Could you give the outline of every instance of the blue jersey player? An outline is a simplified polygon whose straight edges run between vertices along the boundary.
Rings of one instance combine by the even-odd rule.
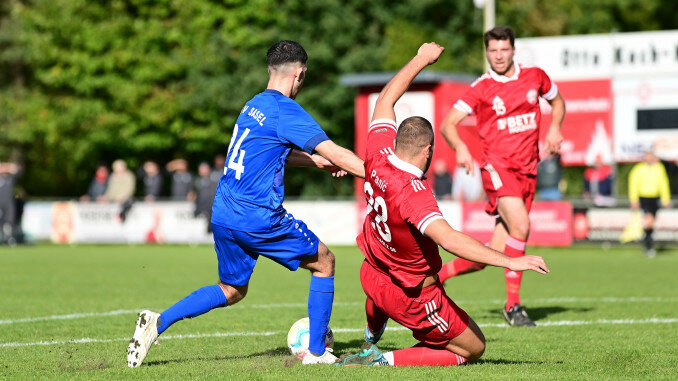
[[[283,208],[284,192],[284,171],[286,165],[314,166],[336,173],[345,171],[359,177],[364,177],[363,161],[354,154],[331,141],[312,117],[294,100],[305,79],[307,54],[301,45],[293,41],[280,41],[269,48],[267,55],[269,78],[267,89],[247,102],[239,115],[230,140],[224,173],[221,177],[213,206],[212,225],[219,268],[219,280],[217,284],[200,288],[161,313],[145,310],[140,313],[127,351],[128,367],[137,367],[142,363],[152,343],[170,326],[178,320],[195,317],[216,308],[235,304],[246,296],[249,281],[258,258],[264,256],[293,271],[300,267],[308,269],[312,274],[308,300],[308,313],[310,321],[310,337],[309,348],[303,356],[302,364],[334,363],[337,357],[325,349],[325,336],[330,318],[334,292],[334,256],[330,251],[301,220],[296,219]]]

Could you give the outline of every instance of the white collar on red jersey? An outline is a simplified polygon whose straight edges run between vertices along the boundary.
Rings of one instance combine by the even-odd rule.
[[[423,174],[424,174],[422,170],[414,165],[404,161],[396,156],[395,153],[387,156],[389,162],[399,169],[409,173],[417,177],[418,178],[422,178]]]
[[[519,76],[521,69],[520,71],[520,67],[515,61],[514,64],[515,69],[514,74],[510,77],[504,76],[506,75],[501,75],[495,72],[490,68],[489,71],[491,78],[498,82],[505,83],[511,81],[517,80]]]

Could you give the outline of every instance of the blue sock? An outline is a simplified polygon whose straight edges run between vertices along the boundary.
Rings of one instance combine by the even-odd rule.
[[[334,277],[320,277],[312,276],[311,278],[309,295],[308,300],[308,311],[310,326],[309,350],[316,355],[322,355],[325,351],[325,336],[330,319],[332,309],[334,292]]]
[[[186,318],[192,318],[198,316],[218,307],[222,307],[227,305],[227,299],[219,285],[211,285],[200,288],[176,303],[160,314],[160,327],[157,329],[159,334],[163,333],[166,329],[177,321]]]

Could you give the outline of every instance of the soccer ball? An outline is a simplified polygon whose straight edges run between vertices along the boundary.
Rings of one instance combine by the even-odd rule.
[[[293,355],[302,358],[308,348],[309,342],[310,332],[309,317],[304,318],[300,319],[293,324],[288,333],[287,342],[288,347]],[[328,328],[325,339],[325,346],[331,348],[334,343],[334,337],[331,329],[328,325]]]

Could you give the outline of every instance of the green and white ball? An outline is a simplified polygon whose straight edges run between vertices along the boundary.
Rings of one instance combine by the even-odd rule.
[[[308,348],[309,342],[310,332],[309,317],[304,318],[300,319],[293,324],[288,333],[287,340],[288,347],[293,355],[302,358]],[[334,341],[333,332],[329,326],[326,334],[325,343],[326,348],[332,348]]]

